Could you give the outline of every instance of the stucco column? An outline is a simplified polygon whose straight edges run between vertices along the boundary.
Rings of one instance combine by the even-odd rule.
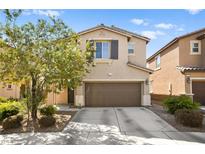
[[[75,90],[75,106],[85,106],[85,100],[84,95],[85,97],[84,93],[85,89],[84,91],[85,85],[83,82],[82,85],[77,87]]]
[[[151,97],[149,91],[149,83],[145,81],[145,82],[142,83],[142,90],[143,88],[142,93],[142,106],[150,106],[151,104]]]
[[[190,77],[190,75],[185,75],[185,95],[189,96],[193,101],[192,85],[191,75]]]

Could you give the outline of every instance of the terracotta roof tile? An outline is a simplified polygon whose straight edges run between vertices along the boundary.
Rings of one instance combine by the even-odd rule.
[[[177,66],[176,68],[181,71],[183,72],[188,71],[205,71],[205,67],[191,66]]]
[[[147,62],[154,58],[156,56],[161,53],[167,48],[176,42],[180,39],[186,37],[200,32],[205,31],[205,28],[203,28],[198,30],[182,35],[177,37],[172,40],[167,44],[164,46],[159,50],[148,58],[147,61]]]

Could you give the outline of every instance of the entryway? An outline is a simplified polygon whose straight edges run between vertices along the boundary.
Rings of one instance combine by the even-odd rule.
[[[193,97],[194,101],[198,102],[202,105],[205,106],[205,81],[192,81],[192,93],[194,94]]]

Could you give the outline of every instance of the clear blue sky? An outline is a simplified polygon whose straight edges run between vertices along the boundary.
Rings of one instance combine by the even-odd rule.
[[[22,16],[19,20],[19,25],[28,21],[35,22],[40,18],[48,19],[47,15],[50,14],[55,15],[64,20],[74,31],[78,32],[85,29],[95,26],[98,24],[103,23],[108,26],[113,25],[139,34],[144,35],[151,38],[150,42],[147,49],[147,57],[150,56],[175,37],[201,28],[205,28],[205,10],[139,10],[25,10]],[[4,22],[4,16],[1,11],[0,16],[0,22]]]

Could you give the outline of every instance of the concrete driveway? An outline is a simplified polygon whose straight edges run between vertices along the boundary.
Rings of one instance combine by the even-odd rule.
[[[197,143],[205,143],[205,134],[201,135],[201,133],[197,134],[198,133],[183,133],[179,132],[174,128],[166,122],[151,111],[143,107],[118,107],[116,108],[85,108],[80,111],[73,119],[69,129],[67,130],[71,129],[86,133],[87,137],[83,140],[82,144],[174,144]]]
[[[50,133],[28,133],[16,134],[0,135],[0,144],[66,144],[64,145],[73,144],[109,144],[113,145],[118,144],[159,144],[194,144],[205,143],[205,133],[184,132],[179,132],[151,111],[145,108],[141,107],[134,107],[130,108],[84,108],[79,111],[72,120],[65,128],[62,132]]]
[[[137,132],[141,132],[172,131],[178,131],[172,127],[165,122],[148,109],[141,107],[127,107],[125,108],[85,108],[80,111],[73,119],[72,121],[75,122],[85,124],[96,125],[96,129],[90,129],[91,132],[95,131],[104,132],[119,132],[127,134]],[[149,134],[145,134],[143,135],[147,135]]]

